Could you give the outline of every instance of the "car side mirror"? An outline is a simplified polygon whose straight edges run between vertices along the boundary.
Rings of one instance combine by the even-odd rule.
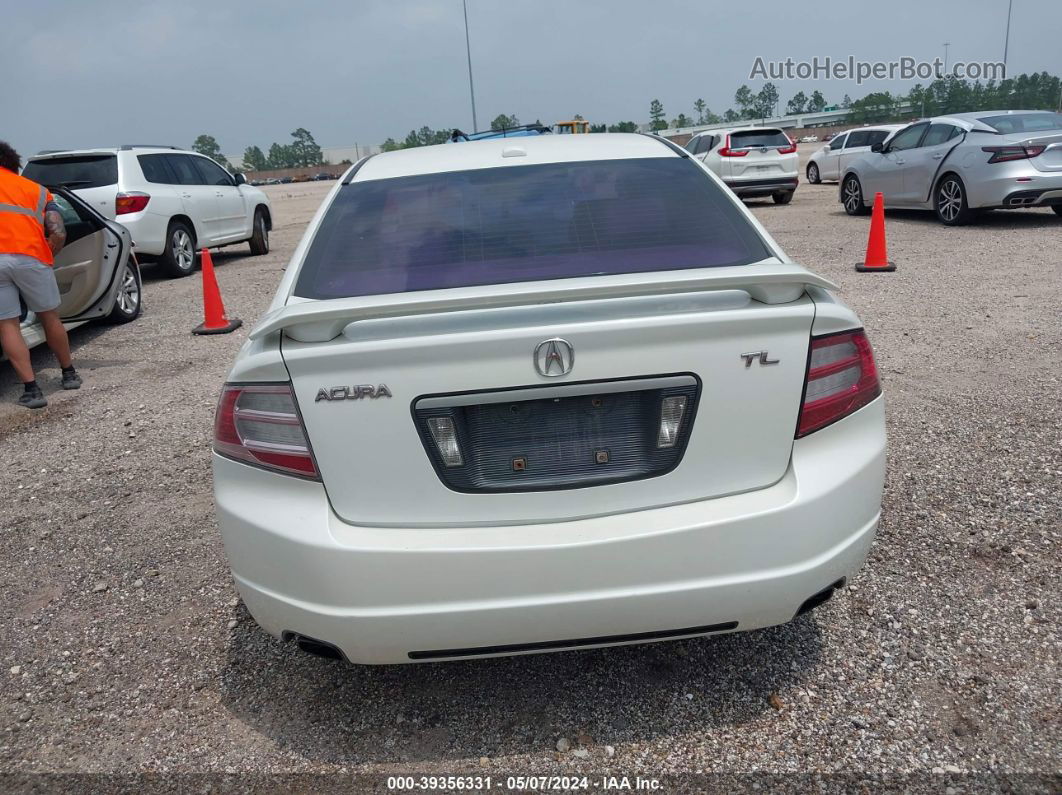
[[[237,186],[241,185],[246,184],[246,179],[244,173],[237,172],[234,176],[234,181]]]
[[[875,143],[871,145],[871,152],[880,153],[884,153],[884,144],[879,142],[880,143]]]

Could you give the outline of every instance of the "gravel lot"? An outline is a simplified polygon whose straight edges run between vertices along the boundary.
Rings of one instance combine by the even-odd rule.
[[[34,413],[13,406],[19,387],[8,364],[0,365],[0,555],[6,570],[0,584],[0,770],[27,772],[490,772],[686,771],[1059,772],[1062,743],[1060,636],[1062,473],[1062,220],[1049,211],[995,212],[973,228],[943,228],[928,214],[890,212],[887,235],[896,274],[856,274],[851,266],[863,255],[869,221],[844,216],[833,185],[801,185],[791,206],[754,201],[755,212],[791,255],[841,285],[843,297],[861,314],[875,346],[887,396],[890,449],[883,521],[867,567],[848,590],[821,609],[777,629],[684,642],[483,661],[384,668],[353,668],[301,654],[259,631],[236,599],[213,516],[208,449],[217,390],[245,334],[272,296],[278,277],[328,184],[270,186],[277,222],[270,256],[251,258],[243,245],[214,256],[228,310],[248,323],[232,336],[191,337],[200,318],[199,278],[167,282],[145,268],[146,314],[126,327],[84,327],[71,335],[86,386],[79,392],[58,392],[59,370],[44,347],[33,355],[50,407]]]

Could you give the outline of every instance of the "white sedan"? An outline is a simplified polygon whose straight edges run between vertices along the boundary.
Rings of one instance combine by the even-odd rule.
[[[295,252],[272,303],[235,359],[217,409],[213,461],[217,516],[238,590],[253,618],[269,633],[314,654],[362,663],[407,663],[627,644],[740,631],[784,623],[822,603],[857,574],[876,535],[885,465],[884,405],[871,346],[857,316],[837,299],[829,282],[793,262],[718,177],[677,147],[650,135],[602,134],[491,140],[383,153],[360,161],[334,186]]]
[[[838,181],[845,168],[858,157],[871,151],[871,146],[884,141],[894,132],[904,126],[900,124],[887,124],[857,128],[841,132],[832,138],[828,144],[812,154],[806,169],[807,182],[815,184],[825,181]]]

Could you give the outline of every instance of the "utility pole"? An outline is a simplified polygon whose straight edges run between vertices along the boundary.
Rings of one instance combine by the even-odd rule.
[[[948,49],[950,45],[950,42],[943,42],[944,52],[944,77],[948,77]]]
[[[1004,55],[1003,59],[1004,67],[1004,78],[1006,78],[1009,43],[1009,35],[1013,0],[1009,0],[1005,39]]]
[[[462,0],[464,15],[464,22],[466,37],[466,51],[468,63],[469,82],[473,123],[472,132],[478,131],[476,116],[472,68],[467,10],[467,0]]]

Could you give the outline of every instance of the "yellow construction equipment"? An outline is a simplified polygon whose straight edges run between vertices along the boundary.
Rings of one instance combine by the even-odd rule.
[[[553,130],[555,134],[579,134],[590,133],[590,122],[583,120],[571,120],[569,121],[562,121],[555,123]]]

